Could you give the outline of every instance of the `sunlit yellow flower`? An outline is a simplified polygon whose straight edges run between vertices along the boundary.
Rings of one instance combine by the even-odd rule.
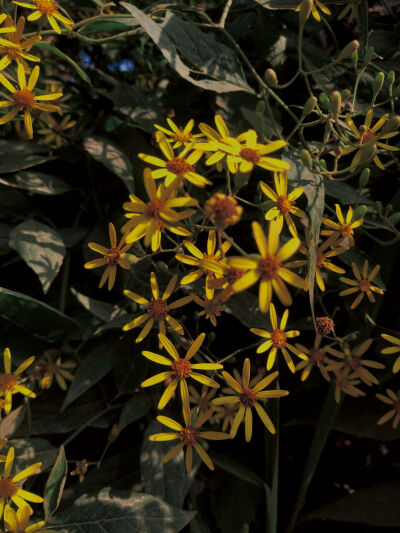
[[[377,275],[380,269],[380,265],[376,265],[368,275],[368,260],[365,260],[362,271],[362,276],[356,264],[352,262],[352,268],[355,278],[355,280],[343,277],[338,278],[343,282],[352,287],[344,290],[339,293],[339,296],[345,296],[359,292],[359,293],[351,305],[351,310],[355,309],[366,295],[371,303],[375,302],[375,299],[372,293],[372,291],[382,295],[384,291],[378,287],[374,286],[371,282]]]
[[[363,224],[364,220],[363,218],[354,219],[354,212],[351,206],[349,208],[345,219],[339,205],[335,203],[336,213],[339,223],[329,220],[331,219],[323,218],[321,222],[325,225],[333,229],[327,230],[322,230],[321,235],[329,237],[328,241],[332,244],[340,244],[348,246],[354,246],[354,232],[353,230],[359,227]]]
[[[186,248],[192,255],[180,254],[176,254],[176,259],[182,263],[197,267],[194,271],[184,276],[181,280],[181,285],[186,285],[194,282],[204,275],[206,278],[206,298],[212,299],[215,291],[210,287],[210,282],[213,278],[222,276],[223,272],[223,268],[220,263],[232,245],[227,241],[222,242],[222,249],[216,251],[217,241],[216,231],[210,230],[208,235],[207,246],[207,253],[201,252],[198,247],[188,241],[182,242]]]
[[[314,19],[318,21],[321,21],[321,17],[318,10],[319,9],[324,13],[328,15],[331,15],[331,11],[319,0],[312,0],[312,8],[311,8]],[[295,11],[299,11],[303,8],[301,7],[307,3],[304,0],[296,7]]]
[[[295,206],[294,202],[303,194],[304,190],[302,187],[298,187],[288,194],[287,193],[287,177],[285,172],[274,172],[274,179],[276,192],[264,182],[260,182],[261,189],[275,204],[265,215],[265,219],[269,221],[275,219],[276,219],[278,223],[277,227],[280,232],[282,230],[284,218],[286,220],[289,230],[293,237],[297,237],[297,231],[294,222],[290,215],[291,213],[302,218],[306,218],[307,216],[305,212]]]
[[[387,396],[377,393],[376,396],[378,399],[387,404],[393,406],[390,410],[378,420],[377,424],[381,425],[387,422],[393,418],[393,427],[395,430],[398,426],[400,421],[400,399],[395,392],[390,389],[386,389]]]
[[[273,372],[259,381],[252,387],[250,383],[250,360],[246,358],[243,365],[242,375],[240,380],[236,379],[228,373],[223,371],[223,376],[226,382],[233,391],[234,395],[217,398],[211,401],[214,405],[233,404],[231,405],[239,404],[239,408],[232,425],[229,436],[233,439],[236,435],[240,424],[244,417],[245,425],[245,438],[248,443],[251,439],[252,433],[253,419],[252,408],[254,408],[264,425],[273,434],[277,432],[271,420],[259,402],[271,398],[276,398],[288,395],[290,393],[285,390],[271,390],[265,391],[264,389],[277,378],[279,372]]]
[[[304,280],[294,273],[283,266],[283,263],[295,253],[301,244],[299,238],[292,238],[279,249],[279,244],[280,232],[278,229],[276,220],[272,220],[269,225],[268,242],[265,236],[263,229],[258,222],[252,222],[253,235],[260,255],[255,255],[244,257],[232,257],[228,258],[228,264],[236,268],[248,270],[248,272],[239,279],[233,283],[232,288],[234,292],[239,292],[247,289],[260,280],[259,291],[259,307],[261,312],[265,313],[268,311],[272,298],[273,291],[276,293],[283,305],[288,306],[292,305],[292,298],[284,282],[286,282],[298,288],[304,289]]]
[[[160,433],[149,436],[149,440],[158,442],[163,441],[180,440],[180,443],[172,448],[162,459],[163,465],[174,457],[185,447],[186,449],[185,459],[186,467],[188,473],[192,472],[193,454],[193,447],[203,462],[212,470],[214,470],[214,466],[208,454],[200,443],[201,439],[210,440],[225,440],[230,438],[228,434],[220,432],[210,431],[203,431],[199,428],[209,419],[212,414],[212,409],[206,413],[202,414],[198,417],[197,422],[192,425],[190,414],[184,411],[185,426],[184,426],[172,419],[164,416],[158,416],[157,420],[171,430],[174,430],[167,433]]]
[[[165,320],[169,324],[174,331],[181,335],[185,334],[183,328],[169,313],[169,311],[183,306],[192,301],[193,296],[187,296],[179,299],[171,303],[166,302],[174,290],[177,282],[177,275],[174,275],[169,282],[161,298],[155,273],[152,272],[150,278],[152,297],[150,301],[128,290],[123,293],[138,304],[146,307],[146,313],[137,317],[122,328],[125,332],[145,324],[142,330],[136,340],[136,343],[141,342],[149,333],[155,321],[158,322],[159,331],[165,335],[166,331]]]
[[[26,502],[40,503],[43,502],[43,498],[32,493],[22,489],[19,482],[32,475],[41,467],[42,463],[38,462],[24,469],[13,477],[11,475],[14,459],[14,449],[12,446],[8,451],[5,463],[3,475],[0,475],[0,518],[2,515],[5,504],[8,504],[11,500],[20,508],[28,506],[31,515],[33,512],[32,508]]]
[[[207,371],[223,369],[223,365],[215,363],[191,363],[190,361],[201,347],[205,337],[204,333],[200,334],[193,342],[189,349],[188,349],[184,358],[180,358],[177,350],[170,340],[164,335],[160,333],[159,338],[161,344],[171,357],[173,361],[162,355],[147,351],[141,352],[144,356],[152,361],[162,365],[170,367],[170,370],[158,374],[142,382],[141,386],[146,387],[154,385],[171,378],[173,379],[167,386],[158,403],[158,409],[164,409],[179,384],[182,403],[183,411],[189,413],[190,411],[188,386],[186,381],[189,377],[209,387],[219,388],[219,384],[215,380],[197,372],[197,370],[203,370]]]
[[[219,298],[207,299],[209,298],[202,299],[195,295],[193,300],[204,309],[199,312],[199,316],[205,315],[206,319],[209,319],[213,326],[216,327],[217,323],[216,317],[221,316],[221,312],[225,309],[223,305],[218,305]]]
[[[380,118],[371,129],[371,125],[373,116],[373,109],[369,109],[366,115],[364,124],[357,128],[349,114],[346,119],[348,124],[358,143],[361,147],[357,149],[357,146],[345,146],[342,151],[342,155],[346,155],[356,150],[358,150],[352,161],[351,167],[357,167],[361,160],[362,152],[362,145],[372,142],[383,149],[391,151],[398,151],[399,148],[380,142],[380,140],[385,140],[398,135],[399,132],[394,131],[384,134],[380,134],[379,131],[389,118],[389,114],[386,114]],[[386,170],[377,154],[373,160],[380,170]]]
[[[128,251],[132,244],[124,244],[125,238],[123,237],[117,246],[117,238],[114,225],[110,222],[109,227],[109,235],[111,247],[107,248],[99,244],[93,243],[92,242],[88,244],[89,248],[103,255],[103,258],[95,259],[85,263],[84,267],[87,269],[91,269],[106,266],[106,267],[99,284],[100,289],[105,284],[108,278],[108,290],[112,289],[115,283],[117,267],[119,266],[127,270],[130,270],[130,262],[122,255]]]
[[[280,349],[288,366],[293,374],[295,371],[295,366],[288,350],[289,350],[297,356],[304,360],[308,361],[308,357],[297,348],[286,341],[286,340],[299,336],[300,332],[296,330],[285,331],[289,314],[288,308],[286,309],[278,326],[278,321],[275,307],[271,302],[270,307],[270,319],[272,328],[272,332],[257,328],[251,328],[250,331],[266,340],[257,348],[257,353],[263,353],[270,349],[266,367],[269,372],[273,366],[276,359],[277,351]]]
[[[239,206],[237,201],[233,196],[220,193],[216,193],[206,202],[205,209],[205,216],[214,222],[218,227],[224,228],[236,224],[242,216],[243,208]]]
[[[0,28],[0,34],[12,33],[15,32],[16,28],[8,25],[6,23],[6,26],[2,28]],[[1,14],[0,15],[0,25],[6,20],[7,20],[8,15],[4,13],[3,13]]]
[[[391,346],[383,349],[381,352],[383,354],[394,354],[400,352],[400,339],[397,338],[391,335],[385,334],[381,334],[382,337],[389,342],[390,342],[396,346]],[[398,356],[394,364],[393,369],[393,373],[397,373],[400,369],[400,356]]]
[[[53,358],[50,350],[43,354],[41,359],[38,362],[37,366],[41,374],[42,374],[39,380],[40,387],[43,389],[49,389],[52,385],[54,377],[61,390],[67,391],[67,385],[66,380],[71,381],[75,378],[70,371],[76,367],[76,363],[72,361],[68,361],[62,362],[61,357]]]
[[[163,184],[156,188],[152,172],[149,168],[145,168],[143,178],[145,187],[149,200],[147,204],[132,194],[130,196],[130,202],[123,203],[123,208],[129,213],[124,216],[130,220],[121,228],[126,236],[126,242],[131,243],[135,242],[144,237],[145,246],[151,245],[152,251],[156,251],[160,248],[161,242],[162,231],[166,229],[180,236],[188,236],[192,233],[187,229],[178,225],[181,220],[195,214],[195,209],[189,209],[179,212],[175,211],[176,208],[185,207],[194,207],[198,205],[197,200],[190,197],[176,197],[176,190],[172,187],[165,188]]]
[[[365,393],[356,387],[360,384],[360,381],[355,373],[350,374],[351,370],[348,366],[342,371],[335,371],[335,397],[336,403],[340,403],[342,393],[355,397],[365,396]]]
[[[234,293],[234,291],[232,288],[233,284],[243,276],[246,274],[246,270],[237,268],[225,263],[222,263],[223,274],[222,277],[213,279],[209,281],[209,285],[211,289],[223,289],[218,295],[218,299],[225,303]]]
[[[195,165],[201,157],[203,152],[198,149],[192,151],[194,146],[194,142],[187,145],[179,154],[175,155],[169,142],[163,133],[159,131],[155,135],[160,149],[164,154],[166,161],[154,156],[141,153],[137,156],[149,164],[161,167],[161,168],[152,172],[153,179],[165,178],[165,187],[172,185],[182,187],[185,179],[198,187],[204,187],[213,184],[207,179],[195,172]]]
[[[38,532],[43,533],[56,533],[56,531],[45,528],[46,529],[42,529],[46,522],[42,521],[29,525],[31,510],[29,506],[25,505],[21,507],[16,511],[6,504],[4,511],[4,524],[6,532],[17,533],[34,533]]]
[[[220,148],[218,143],[225,143],[226,140],[231,138],[227,125],[220,115],[215,115],[215,119],[216,130],[204,123],[200,123],[199,128],[206,137],[207,137],[208,141],[203,141],[196,143],[195,147],[207,152],[211,152],[211,154],[206,161],[206,165],[209,166],[216,164],[219,171],[222,171],[222,160],[227,156],[227,152],[223,148]]]
[[[58,121],[51,115],[47,113],[43,119],[46,123],[46,127],[38,130],[38,134],[45,136],[43,142],[48,145],[52,146],[56,148],[60,148],[68,142],[65,132],[72,128],[76,125],[76,121],[71,119],[71,115],[67,115],[60,121]]]
[[[12,394],[20,393],[31,398],[36,398],[36,394],[22,384],[24,380],[21,376],[22,372],[32,364],[35,358],[33,356],[27,359],[13,372],[11,370],[11,354],[9,348],[5,348],[4,353],[4,368],[5,372],[0,374],[0,397],[4,397],[5,401],[4,409],[7,415],[10,413],[12,405]]]
[[[32,0],[32,3],[29,3],[13,0],[13,3],[22,7],[34,10],[27,18],[30,21],[36,21],[45,15],[49,23],[56,33],[60,34],[62,33],[58,22],[59,21],[69,30],[71,30],[74,23],[72,20],[66,17],[59,12],[58,0]]]
[[[4,124],[10,121],[16,116],[18,112],[22,112],[24,115],[25,128],[29,138],[33,139],[33,131],[31,111],[36,110],[48,112],[58,111],[60,109],[58,106],[41,102],[44,101],[55,100],[61,97],[63,93],[56,93],[35,95],[34,89],[41,69],[36,65],[31,74],[27,84],[23,65],[18,64],[18,78],[19,88],[14,87],[6,77],[0,73],[0,82],[5,88],[11,92],[11,101],[0,101],[0,108],[13,107],[11,111],[0,117],[0,125]]]
[[[192,130],[194,126],[194,120],[191,118],[184,128],[178,127],[170,118],[166,118],[167,122],[171,129],[170,131],[164,127],[154,124],[155,128],[161,131],[167,136],[167,140],[175,142],[172,147],[174,149],[179,147],[183,145],[185,146],[194,141],[199,139],[203,137],[203,134],[193,134]]]
[[[329,382],[331,379],[327,367],[327,363],[333,363],[333,361],[326,357],[326,353],[330,353],[331,345],[329,345],[322,347],[320,346],[322,339],[321,335],[316,335],[315,341],[313,347],[309,349],[299,343],[295,344],[296,348],[308,356],[307,361],[300,361],[296,366],[296,370],[302,370],[301,381],[305,381],[314,367],[318,367],[323,377]]]
[[[0,62],[0,70],[7,68],[11,63],[14,58],[17,63],[22,65],[26,74],[30,74],[30,69],[25,60],[36,62],[40,62],[40,58],[28,53],[27,53],[35,44],[41,40],[41,36],[37,35],[23,41],[24,36],[23,36],[25,21],[24,17],[19,17],[14,31],[7,36],[7,39],[0,38],[0,55],[3,56]],[[6,27],[13,28],[13,18],[8,14],[6,21]]]

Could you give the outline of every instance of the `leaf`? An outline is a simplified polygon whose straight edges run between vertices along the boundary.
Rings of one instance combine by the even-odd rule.
[[[358,490],[354,493],[338,500],[306,515],[305,520],[331,520],[343,522],[351,522],[367,524],[372,526],[381,527],[394,527],[396,528],[400,526],[400,507],[398,503],[400,499],[400,485],[399,481],[392,481],[371,487]]]
[[[51,343],[56,343],[65,342],[67,336],[78,331],[79,331],[78,324],[69,317],[52,307],[46,304],[21,293],[13,291],[0,287],[0,316],[32,334],[33,336]]]
[[[48,521],[57,509],[61,500],[67,476],[68,468],[68,464],[66,459],[64,447],[61,445],[58,455],[48,479],[44,491],[44,504],[45,520]]]
[[[268,9],[274,10],[279,9],[294,9],[300,4],[299,0],[253,0],[259,5]]]
[[[248,328],[254,327],[265,328],[266,324],[266,316],[261,313],[258,309],[258,297],[246,291],[233,296],[226,302],[226,310],[228,311],[237,319]]]
[[[11,224],[0,222],[0,255],[3,255],[9,252],[11,249],[8,243],[9,243],[9,235],[13,227]]]
[[[134,194],[134,181],[132,165],[124,153],[111,141],[101,136],[92,136],[84,138],[84,149],[95,159],[101,163],[110,171],[121,178],[129,192]]]
[[[264,490],[266,486],[265,482],[256,474],[244,466],[234,461],[229,458],[215,452],[211,452],[210,455],[214,464],[220,468],[231,474],[239,479],[248,483],[254,486]]]
[[[146,415],[150,410],[151,406],[151,402],[148,396],[140,395],[136,395],[130,400],[126,403],[122,410],[119,420],[118,425],[118,429],[120,432],[132,423]]]
[[[71,292],[82,306],[88,311],[96,317],[103,321],[107,322],[116,318],[127,315],[126,311],[122,309],[117,306],[88,297],[80,293],[75,289],[71,287]]]
[[[204,33],[191,23],[182,20],[172,13],[168,12],[162,24],[158,24],[136,7],[121,1],[122,6],[126,8],[135,18],[158,47],[166,59],[182,78],[199,87],[219,93],[239,91],[244,91],[254,94],[253,89],[248,85],[241,72],[241,66],[232,50],[224,44],[220,43],[210,34]],[[188,67],[182,60],[180,55],[193,65],[196,70]],[[199,79],[199,71],[201,76],[208,76],[208,78]]]
[[[29,220],[18,225],[11,231],[9,245],[18,252],[21,257],[27,264],[38,276],[45,294],[47,293],[53,281],[57,275],[63,262],[66,251],[64,244],[59,234],[55,230],[48,226],[34,220]]]
[[[113,20],[98,20],[90,22],[82,27],[79,32],[80,35],[92,35],[98,33],[107,33],[109,34],[117,32],[122,32],[131,29],[131,25],[126,25],[126,18],[122,17],[113,17]]]
[[[71,190],[69,186],[59,178],[44,173],[29,171],[21,171],[16,174],[6,177],[0,177],[0,183],[8,186],[27,190],[33,193],[47,195],[57,195],[62,194]]]
[[[4,437],[9,438],[13,436],[18,428],[24,420],[27,408],[26,403],[17,408],[12,410],[10,414],[9,414],[1,421],[0,426],[0,434],[2,438]]]
[[[98,345],[85,357],[75,373],[74,379],[68,390],[67,394],[62,407],[62,411],[70,404],[95,384],[99,382],[102,378],[112,370],[115,356],[115,341],[110,340]]]
[[[53,464],[57,456],[57,448],[45,439],[39,438],[32,438],[28,439],[13,439],[8,441],[2,453],[6,453],[10,447],[15,447],[15,458],[13,472],[16,473],[37,462],[41,462],[42,466],[38,469],[37,473],[44,471]]]
[[[59,57],[60,57],[70,64],[81,78],[84,81],[90,85],[92,85],[89,77],[85,71],[72,59],[66,54],[57,48],[53,45],[44,41],[36,43],[36,47],[42,48],[48,50]]]
[[[345,205],[359,203],[367,205],[373,205],[374,203],[371,199],[364,196],[360,196],[357,190],[345,183],[328,180],[325,184],[325,189],[326,195],[335,198],[339,200],[341,205]]]
[[[128,491],[115,490],[106,488],[99,492],[81,496],[72,506],[57,514],[48,526],[62,533],[176,533],[182,530],[194,516],[195,512],[183,511],[166,503],[161,500],[150,495]]]
[[[47,155],[48,149],[45,146],[32,143],[28,143],[2,140],[0,143],[0,152],[1,156],[0,167],[0,174],[5,173],[11,173],[47,162],[56,159],[54,157]],[[45,153],[46,155],[37,155]]]

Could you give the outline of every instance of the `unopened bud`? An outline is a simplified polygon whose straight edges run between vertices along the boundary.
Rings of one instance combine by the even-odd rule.
[[[317,103],[317,98],[313,96],[306,101],[306,102],[303,109],[302,118],[303,118],[310,114],[316,105]]]
[[[330,102],[329,103],[329,98],[327,94],[323,92],[323,93],[320,94],[319,97],[320,102],[326,110],[329,110]]]
[[[316,320],[316,326],[318,334],[322,336],[325,336],[334,331],[334,322],[331,318],[324,316],[326,317],[317,317]]]
[[[330,95],[329,101],[330,103],[329,110],[333,117],[334,117],[336,121],[341,110],[342,101],[341,100],[341,95],[339,91],[333,91]]]
[[[397,213],[392,214],[388,219],[390,223],[394,225],[398,222],[400,221],[400,212],[395,212]]]
[[[360,149],[360,158],[357,166],[364,166],[368,165],[375,156],[376,154],[376,145],[372,143],[371,144],[367,144]]]
[[[350,57],[351,63],[352,66],[354,70],[357,70],[358,59],[358,51],[356,51],[352,53]]]
[[[399,129],[400,127],[400,116],[396,115],[394,115],[385,123],[380,133],[383,135],[393,132]]]
[[[372,85],[373,95],[373,97],[374,101],[376,97],[379,93],[382,88],[384,81],[384,73],[382,72],[378,72],[375,77]]]
[[[359,43],[357,40],[353,40],[345,46],[338,56],[338,61],[340,61],[349,58],[353,53],[357,51],[359,47]]]
[[[359,188],[362,189],[368,184],[370,176],[370,169],[368,168],[364,168],[361,173],[359,179]]]
[[[352,109],[352,104],[350,102],[346,102],[344,107],[345,109],[346,110],[351,111]]]
[[[373,59],[374,53],[374,49],[373,47],[369,47],[366,51],[363,60],[363,67],[367,66],[369,62]]]
[[[278,84],[278,79],[276,73],[273,69],[267,69],[264,74],[264,79],[268,86],[272,87],[276,87]]]
[[[161,272],[168,273],[169,269],[167,264],[166,263],[162,261],[158,261],[157,264],[157,270],[159,270]]]
[[[375,201],[374,206],[375,204],[375,207],[379,214],[383,213],[382,212],[383,206],[381,202],[379,201]]]
[[[310,154],[306,149],[303,149],[301,152],[300,157],[302,162],[307,168],[312,169],[313,164],[311,155]]]
[[[368,210],[368,207],[364,205],[359,205],[354,211],[352,220],[358,220],[364,217]]]
[[[326,163],[324,159],[320,159],[319,164],[320,162],[320,167],[322,171],[327,171],[327,167]]]
[[[344,89],[346,90],[341,91],[342,100],[346,100],[350,98],[351,96],[351,91],[348,89]]]
[[[341,150],[343,149],[339,146],[335,148],[335,154],[336,156],[340,156],[341,155],[343,150]]]
[[[395,80],[395,75],[394,71],[390,71],[387,76],[387,81],[389,86],[392,86]]]
[[[215,341],[216,337],[216,333],[213,331],[211,331],[208,335],[208,342],[210,343],[214,341]]]

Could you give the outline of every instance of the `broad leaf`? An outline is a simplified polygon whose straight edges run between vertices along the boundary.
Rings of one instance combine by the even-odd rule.
[[[51,52],[59,57],[60,57],[71,65],[82,79],[82,80],[91,85],[91,81],[89,77],[85,71],[72,59],[66,54],[53,45],[45,41],[41,41],[34,46],[42,48]]]
[[[72,287],[71,290],[72,293],[78,301],[85,309],[98,318],[103,321],[109,321],[122,316],[126,315],[126,311],[125,311],[117,306],[88,297],[80,293]]]
[[[44,439],[40,438],[32,438],[28,439],[13,439],[7,442],[7,444],[1,453],[6,453],[10,447],[15,447],[15,458],[13,470],[14,474],[37,462],[41,462],[42,466],[38,469],[38,473],[44,471],[53,464],[57,456],[57,448]]]
[[[121,431],[127,427],[127,426],[146,415],[150,410],[151,406],[151,402],[148,396],[141,395],[137,395],[127,402],[123,408],[119,419],[118,426],[118,430]]]
[[[68,470],[68,466],[63,445],[61,446],[55,463],[47,481],[44,491],[44,509],[46,522],[48,521],[57,509],[61,500],[66,480]]]
[[[27,190],[33,193],[45,195],[57,195],[62,194],[71,190],[69,186],[59,178],[43,173],[31,171],[21,171],[16,174],[5,177],[0,177],[0,183],[8,186]]]
[[[274,10],[279,9],[294,9],[299,5],[300,1],[298,0],[254,0],[255,2],[265,8]]]
[[[55,159],[54,157],[47,155],[48,150],[45,146],[32,143],[28,143],[2,140],[0,143],[0,152],[1,156],[0,167],[0,174],[14,172],[47,162]]]
[[[237,478],[260,489],[264,489],[266,486],[265,482],[256,474],[250,470],[246,467],[229,458],[215,452],[210,453],[214,464],[220,468],[231,474]]]
[[[3,255],[9,252],[11,249],[9,245],[9,236],[11,231],[13,227],[11,224],[1,222],[0,225],[0,255]]]
[[[0,424],[0,434],[2,437],[11,438],[14,434],[23,421],[24,420],[27,408],[27,404],[22,405],[16,409],[13,409],[10,414],[9,414],[3,418]]]

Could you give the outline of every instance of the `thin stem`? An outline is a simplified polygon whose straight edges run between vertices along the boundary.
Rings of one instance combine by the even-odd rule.
[[[227,1],[222,14],[221,17],[220,21],[218,25],[220,28],[224,28],[227,17],[229,13],[229,11],[232,5],[233,0],[227,0]]]

